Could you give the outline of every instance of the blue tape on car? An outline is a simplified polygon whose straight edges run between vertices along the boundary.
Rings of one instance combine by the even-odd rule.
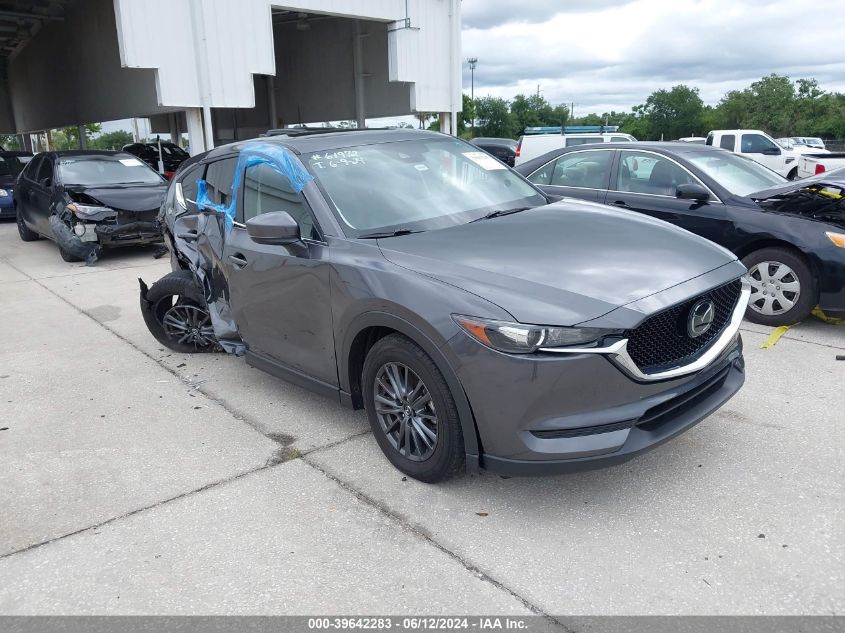
[[[294,192],[299,194],[307,183],[315,178],[307,171],[299,160],[287,149],[274,144],[266,143],[255,143],[246,145],[240,152],[231,190],[231,198],[228,205],[213,202],[208,195],[208,186],[206,181],[202,179],[197,181],[197,207],[201,210],[210,210],[224,216],[226,235],[231,230],[237,211],[238,193],[240,189],[240,181],[246,168],[259,164],[266,164],[283,176],[287,177]]]

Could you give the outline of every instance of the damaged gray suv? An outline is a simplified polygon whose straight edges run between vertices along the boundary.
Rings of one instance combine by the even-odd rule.
[[[219,147],[184,164],[172,182],[161,213],[174,271],[148,288],[141,282],[141,309],[150,331],[165,345],[180,352],[224,350],[265,371],[367,411],[374,435],[385,455],[400,471],[428,483],[481,467],[508,475],[555,473],[620,463],[689,429],[734,396],[745,378],[739,327],[750,293],[743,265],[728,251],[670,224],[629,212],[576,200],[554,201],[493,157],[454,137],[413,130],[333,132],[290,130],[272,137]]]

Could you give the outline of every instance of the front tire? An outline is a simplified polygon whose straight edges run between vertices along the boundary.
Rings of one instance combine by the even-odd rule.
[[[153,284],[142,298],[142,312],[146,325],[155,338],[166,347],[179,353],[194,353],[215,351],[218,347],[208,310],[201,290],[197,285],[191,271],[175,271],[166,275]]]
[[[465,461],[465,452],[459,416],[453,396],[443,376],[431,358],[417,345],[402,335],[394,334],[380,339],[369,351],[363,367],[362,390],[369,421],[378,444],[389,461],[400,471],[423,482],[432,483],[447,479],[461,471]]]
[[[743,263],[749,270],[749,277],[752,288],[748,307],[745,315],[748,320],[762,325],[773,326],[791,325],[801,321],[809,315],[817,302],[817,293],[816,284],[809,266],[799,254],[787,248],[773,247],[758,250],[743,258]]]
[[[31,242],[39,240],[39,235],[27,227],[21,215],[19,210],[16,210],[16,221],[20,239],[25,242]]]

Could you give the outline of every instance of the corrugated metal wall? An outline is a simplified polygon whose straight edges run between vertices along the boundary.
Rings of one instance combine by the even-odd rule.
[[[263,0],[114,0],[121,60],[125,67],[157,69],[157,88],[160,105],[179,107],[254,107],[253,74],[276,75],[271,9],[281,4]],[[406,28],[406,0],[298,0],[282,6],[286,9],[389,22],[388,55],[391,81],[412,83],[410,109],[421,111],[447,111],[460,107],[460,61],[459,38],[454,51],[455,19],[459,27],[460,15],[451,16],[460,0],[411,0],[407,3],[410,28]],[[328,80],[332,69],[327,67],[325,76],[314,77],[315,89],[319,91],[319,82]]]

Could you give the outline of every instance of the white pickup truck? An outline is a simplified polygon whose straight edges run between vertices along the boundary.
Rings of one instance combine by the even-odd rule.
[[[824,173],[840,168],[845,167],[845,153],[840,153],[826,152],[828,153],[805,154],[800,157],[798,163],[798,177],[803,178]]]
[[[798,177],[798,155],[793,151],[783,148],[769,135],[759,130],[747,129],[738,129],[734,130],[714,130],[709,133],[705,144],[722,148],[747,157],[792,180]]]

